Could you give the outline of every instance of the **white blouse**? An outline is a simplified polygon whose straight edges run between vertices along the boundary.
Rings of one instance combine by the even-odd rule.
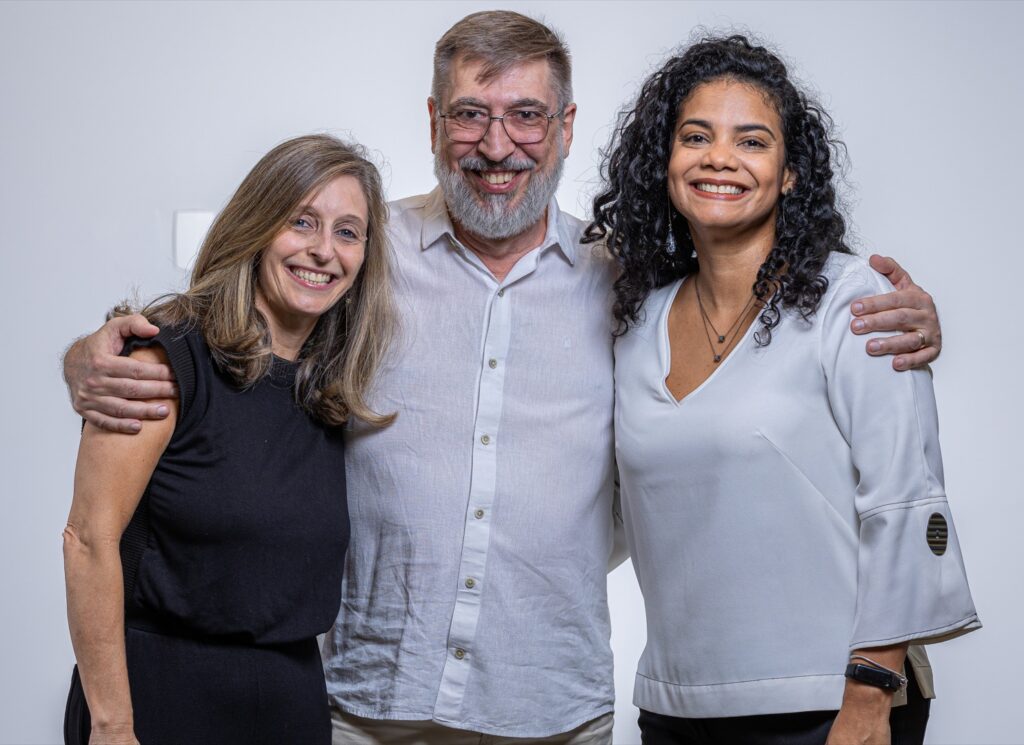
[[[979,628],[944,490],[936,411],[929,371],[893,372],[890,358],[871,358],[864,353],[866,338],[849,333],[849,305],[854,299],[892,290],[860,257],[833,253],[825,267],[830,286],[810,322],[786,310],[767,347],[758,346],[753,336],[762,326],[758,319],[709,378],[679,402],[664,383],[671,366],[666,317],[683,279],[653,292],[645,304],[645,321],[617,340],[615,436],[627,536],[646,607],[648,641],[637,672],[634,701],[641,709],[674,716],[711,718],[840,708],[849,650],[904,642],[931,643]],[[707,355],[706,347],[685,352]]]

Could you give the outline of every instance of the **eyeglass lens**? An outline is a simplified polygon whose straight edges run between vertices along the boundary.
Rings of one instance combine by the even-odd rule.
[[[518,144],[533,144],[543,141],[546,137],[550,120],[549,116],[542,111],[532,110],[511,110],[499,117],[492,117],[483,111],[472,109],[455,109],[443,117],[446,135],[454,142],[475,143],[483,139],[493,121],[500,121],[509,139]]]

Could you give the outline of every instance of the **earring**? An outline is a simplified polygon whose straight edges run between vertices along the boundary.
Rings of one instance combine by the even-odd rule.
[[[668,222],[667,237],[665,247],[665,252],[670,256],[674,255],[677,249],[672,226],[674,215],[674,209],[669,198],[667,198],[668,214]]]

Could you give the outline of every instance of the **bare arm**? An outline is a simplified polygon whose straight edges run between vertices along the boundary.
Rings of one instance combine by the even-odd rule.
[[[826,745],[889,745],[891,738],[889,719],[894,692],[848,679],[844,691],[843,702],[828,737]],[[862,655],[887,668],[898,671],[903,668],[908,643],[884,647],[856,650],[852,655]]]
[[[119,548],[120,538],[136,508],[157,463],[173,432],[177,403],[173,398],[159,401],[172,416],[146,424],[135,438],[85,424],[76,465],[73,502],[64,535],[64,557],[69,628],[92,721],[91,744],[136,743],[125,653],[123,579]],[[142,349],[132,353],[132,361],[167,364],[162,349]]]
[[[893,368],[900,371],[922,367],[933,361],[939,356],[942,346],[941,330],[933,298],[913,282],[909,274],[892,258],[873,255],[870,259],[871,267],[887,277],[896,288],[896,292],[859,299],[851,305],[851,311],[855,317],[850,324],[854,334],[863,334],[875,331],[902,331],[901,335],[872,340],[867,345],[867,353],[873,356],[894,355]]]
[[[140,314],[112,319],[94,333],[73,343],[64,356],[64,376],[74,408],[90,424],[107,431],[134,434],[141,430],[141,420],[157,420],[166,417],[170,411],[163,400],[178,396],[169,365],[149,362],[141,358],[119,356],[127,337],[151,338],[159,331]]]

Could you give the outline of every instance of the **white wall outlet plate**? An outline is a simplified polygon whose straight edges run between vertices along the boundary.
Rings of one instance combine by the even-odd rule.
[[[173,237],[175,260],[176,265],[182,269],[189,270],[193,265],[203,241],[213,221],[215,213],[207,211],[175,211],[174,216],[174,232]]]

